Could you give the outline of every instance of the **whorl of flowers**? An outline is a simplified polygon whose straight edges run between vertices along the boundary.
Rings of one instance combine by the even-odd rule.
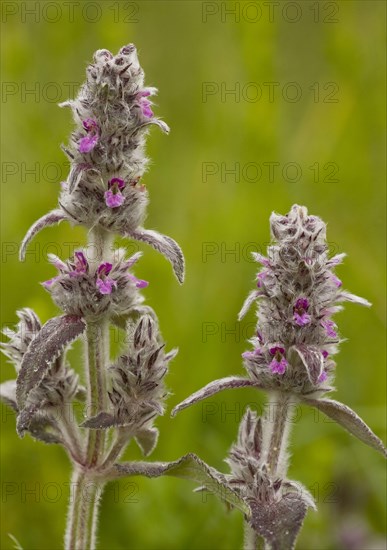
[[[127,313],[134,307],[142,303],[143,299],[137,289],[148,287],[148,282],[137,278],[128,271],[139,258],[142,253],[137,253],[128,259],[124,259],[125,249],[117,249],[114,255],[116,259],[112,262],[102,262],[96,266],[90,265],[87,256],[87,251],[79,250],[75,252],[73,258],[64,262],[53,254],[49,254],[49,260],[59,271],[59,275],[43,283],[44,287],[50,292],[55,303],[67,314],[77,315],[87,318],[96,318],[108,315],[119,315]]]

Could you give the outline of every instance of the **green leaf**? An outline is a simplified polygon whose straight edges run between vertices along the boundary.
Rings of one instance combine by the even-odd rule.
[[[375,435],[365,422],[349,407],[337,401],[329,399],[313,399],[303,397],[303,401],[307,404],[316,408],[335,421],[363,442],[381,453],[387,458],[387,451],[381,439]]]
[[[251,514],[249,505],[228,485],[224,475],[206,464],[198,457],[194,454],[190,453],[173,462],[132,462],[115,464],[109,474],[112,479],[121,477],[141,475],[149,478],[164,476],[171,476],[190,480],[196,482],[207,490],[221,498],[221,500],[240,510],[249,519]]]

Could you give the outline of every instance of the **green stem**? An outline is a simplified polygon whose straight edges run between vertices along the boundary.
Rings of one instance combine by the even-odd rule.
[[[75,468],[73,476],[74,495],[70,503],[66,534],[66,550],[91,550],[95,549],[99,503],[105,483],[96,477],[96,472],[105,459],[104,454],[106,431],[89,429],[87,433],[87,442],[86,457],[82,463],[82,469]],[[85,339],[86,359],[87,399],[87,417],[95,416],[107,409],[107,398],[106,375],[110,358],[109,319],[107,317],[96,319],[86,318],[86,334]],[[90,270],[96,270],[101,261],[109,261],[112,256],[112,236],[106,231],[97,228],[89,232],[88,259]],[[74,434],[69,434],[75,446]]]
[[[271,392],[270,399],[267,407],[263,430],[263,454],[266,458],[266,461],[271,477],[278,476],[285,477],[287,469],[287,446],[291,423],[289,419],[289,408],[294,402],[294,396],[283,392]]]
[[[117,428],[117,435],[102,465],[101,469],[108,469],[116,460],[122,453],[125,449],[125,448],[129,443],[131,436],[130,431],[126,428]]]
[[[82,447],[82,440],[78,426],[74,417],[70,417],[69,413],[71,410],[74,415],[73,408],[70,409],[68,404],[64,404],[60,412],[60,422],[59,422],[62,434],[66,443],[66,446],[72,460],[79,464],[83,464],[84,460],[84,450]]]
[[[106,371],[108,367],[109,355],[108,347],[109,329],[109,323],[107,319],[97,322],[88,322],[86,332],[87,361],[88,365],[88,392],[87,413],[90,418],[105,410],[106,412],[106,399],[107,395],[106,382]],[[96,467],[104,450],[105,430],[88,430],[87,459],[87,465],[90,469]]]
[[[104,486],[104,482],[97,479],[83,470],[75,470],[72,481],[72,497],[70,501],[69,511],[65,543],[66,550],[93,550],[95,549],[99,502]]]

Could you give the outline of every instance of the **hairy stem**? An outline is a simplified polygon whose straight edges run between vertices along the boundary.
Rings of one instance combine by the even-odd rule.
[[[269,472],[272,477],[277,476],[285,477],[287,469],[287,447],[291,424],[289,412],[289,407],[294,404],[294,397],[286,393],[274,391],[270,393],[270,398],[267,405],[263,428],[263,447],[262,452],[266,462]]]
[[[66,550],[94,550],[96,541],[96,532],[99,501],[103,491],[104,483],[96,479],[83,470],[75,470],[72,480],[71,489],[71,495],[67,525],[65,544]]]
[[[99,503],[105,483],[95,477],[95,472],[104,461],[105,431],[89,429],[87,433],[87,448],[82,470],[75,469],[73,477],[74,494],[70,504],[66,534],[66,550],[91,550],[95,549]],[[106,375],[110,360],[109,318],[96,319],[86,319],[86,329],[85,344],[86,354],[85,368],[87,384],[87,416],[92,417],[106,410],[107,398]],[[112,256],[112,236],[107,232],[97,228],[89,231],[88,258],[90,268],[95,270],[102,261],[109,261]],[[74,443],[74,433],[72,439]]]
[[[64,404],[60,411],[60,422],[59,422],[62,434],[68,450],[72,459],[79,464],[82,464],[84,460],[84,450],[82,444],[82,440],[73,409],[71,408],[69,404]]]
[[[65,540],[65,550],[75,550],[77,547],[77,531],[79,518],[79,514],[82,498],[82,484],[84,477],[84,473],[76,469],[74,469],[70,487],[70,497],[66,531]]]
[[[130,431],[126,428],[118,428],[116,436],[110,449],[108,452],[104,462],[102,465],[102,469],[109,469],[109,468],[123,452],[128,444],[131,436]]]
[[[106,371],[108,367],[109,357],[109,321],[105,319],[97,323],[87,322],[86,339],[88,372],[88,392],[87,413],[90,418],[105,410],[107,393],[106,384]],[[89,468],[94,468],[101,460],[104,449],[105,430],[88,430],[87,459],[87,464]]]

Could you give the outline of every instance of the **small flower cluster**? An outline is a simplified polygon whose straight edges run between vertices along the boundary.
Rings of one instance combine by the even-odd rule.
[[[135,306],[140,304],[143,300],[137,290],[148,286],[148,282],[137,278],[128,271],[139,258],[142,253],[137,253],[128,259],[124,258],[125,250],[119,249],[114,252],[117,259],[114,263],[102,262],[96,267],[90,266],[86,256],[86,251],[79,250],[75,252],[73,258],[65,262],[53,254],[49,254],[49,260],[59,271],[59,275],[43,283],[44,287],[50,292],[55,303],[68,314],[97,318],[106,315],[117,315],[126,313]]]
[[[167,372],[169,362],[177,355],[177,348],[165,354],[164,344],[161,340],[156,320],[149,315],[143,315],[139,320],[134,330],[132,341],[127,353],[119,357],[115,364],[110,368],[111,378],[111,388],[109,395],[111,410],[99,414],[95,417],[88,419],[82,426],[90,428],[105,428],[113,426],[125,428],[131,436],[134,436],[146,455],[152,450],[156,442],[158,432],[153,426],[154,419],[158,416],[164,414],[164,400],[167,394],[164,384],[164,378]]]
[[[246,500],[259,506],[280,501],[285,494],[293,493],[296,487],[299,491],[302,486],[280,478],[272,479],[268,473],[263,450],[263,421],[255,412],[248,408],[240,423],[237,442],[231,448],[226,462],[232,471],[227,477],[228,483]],[[305,503],[314,508],[313,500],[306,490],[302,489]]]
[[[326,241],[326,225],[317,216],[309,216],[305,208],[295,205],[287,216],[271,215],[271,228],[274,244],[268,248],[267,257],[254,253],[255,260],[263,266],[257,276],[257,289],[249,295],[240,314],[242,318],[255,300],[259,300],[257,334],[252,340],[254,350],[243,353],[245,365],[250,376],[270,387],[281,387],[295,392],[310,393],[314,391],[328,391],[327,382],[332,381],[335,364],[332,358],[340,341],[335,324],[330,316],[342,309],[340,302],[349,301],[370,305],[367,301],[342,290],[342,284],[333,271],[343,258],[343,253],[329,259]]]
[[[19,407],[17,396],[17,387],[16,380],[9,380],[0,385],[0,394],[4,401],[18,413],[18,431],[22,435],[26,430],[34,437],[48,443],[59,443],[63,442],[61,427],[58,423],[61,419],[57,410],[64,406],[68,406],[76,396],[82,396],[84,391],[79,385],[78,375],[65,364],[65,349],[61,350],[52,362],[48,371],[30,393],[23,407]],[[29,307],[16,312],[20,320],[15,330],[7,328],[2,332],[10,338],[8,342],[1,344],[1,351],[8,357],[15,368],[16,374],[20,373],[23,360],[34,339],[41,333],[42,325],[36,313]]]

